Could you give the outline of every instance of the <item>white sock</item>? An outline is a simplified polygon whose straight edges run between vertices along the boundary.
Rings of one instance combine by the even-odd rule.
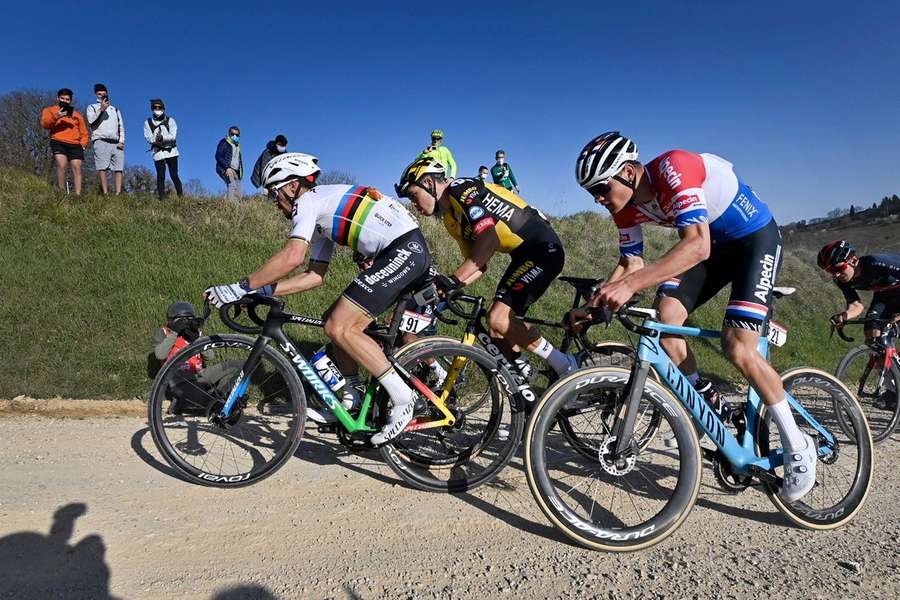
[[[686,375],[688,381],[692,384],[690,385],[695,386],[698,381],[699,381],[700,377],[699,371],[694,371],[693,373]]]
[[[777,404],[767,406],[767,410],[769,411],[781,437],[783,446],[792,449],[803,449],[805,446],[805,440],[793,417],[789,403],[784,399]]]
[[[568,358],[568,355],[559,351],[548,341],[543,337],[538,340],[538,347],[533,351],[536,355],[544,359],[557,373],[565,371],[571,364]]]
[[[431,370],[440,381],[442,381],[447,377],[447,372],[439,362],[436,360],[429,366]]]
[[[390,396],[395,406],[412,403],[414,396],[412,389],[408,386],[393,368],[390,368],[377,378]]]

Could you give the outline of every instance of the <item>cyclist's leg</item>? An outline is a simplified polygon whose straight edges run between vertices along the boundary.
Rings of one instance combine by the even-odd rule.
[[[878,340],[881,334],[880,325],[874,321],[887,318],[893,315],[887,315],[889,304],[893,305],[897,302],[891,302],[887,295],[876,291],[873,295],[872,301],[865,317],[866,321],[864,327],[866,342],[870,344]]]
[[[547,242],[532,244],[511,254],[511,262],[501,279],[495,295],[495,300],[487,315],[491,336],[507,355],[514,357],[517,347],[524,348],[546,360],[557,373],[563,373],[577,366],[574,356],[565,354],[554,348],[533,326],[513,317],[524,317],[530,306],[542,296],[562,271],[565,260],[565,253],[557,238]]]
[[[363,332],[367,325],[393,304],[407,290],[424,285],[428,281],[431,259],[426,242],[420,231],[416,229],[400,237],[374,258],[371,266],[359,273],[346,289],[335,305],[325,324],[325,333],[339,348],[377,377],[382,386],[390,395],[393,405],[389,418],[383,429],[372,437],[372,443],[380,444],[400,434],[412,418],[414,393],[390,364],[379,345]]]

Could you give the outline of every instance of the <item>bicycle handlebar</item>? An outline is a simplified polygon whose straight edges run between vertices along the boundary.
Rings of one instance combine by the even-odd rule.
[[[265,296],[258,294],[249,294],[236,302],[224,305],[219,311],[220,318],[225,325],[234,331],[250,335],[257,335],[262,333],[262,327],[265,322],[256,312],[258,306],[264,305],[276,310],[283,310],[284,302],[271,296]],[[248,316],[257,326],[249,327],[236,322],[236,318],[241,314],[242,310],[246,310]]]
[[[897,322],[893,319],[880,319],[859,318],[845,321],[837,326],[833,323],[831,324],[832,330],[832,334],[835,333],[843,340],[849,343],[855,343],[855,338],[848,336],[843,332],[843,328],[848,325],[863,325],[872,323],[884,325],[885,324],[892,325]]]

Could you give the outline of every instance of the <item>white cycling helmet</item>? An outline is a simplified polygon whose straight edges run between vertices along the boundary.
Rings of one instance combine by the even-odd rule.
[[[300,153],[285,153],[271,159],[264,168],[262,178],[262,186],[270,191],[277,189],[292,179],[297,178],[303,178],[313,184],[321,171],[318,166],[318,158],[311,155]]]
[[[580,186],[588,190],[598,184],[606,183],[619,172],[626,161],[634,161],[638,159],[638,149],[633,141],[623,136],[617,131],[604,133],[590,141],[580,153],[576,163],[576,177]]]

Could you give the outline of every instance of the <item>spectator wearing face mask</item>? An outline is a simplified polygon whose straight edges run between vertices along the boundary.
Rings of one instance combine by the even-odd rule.
[[[489,175],[489,170],[487,166],[483,165],[479,167],[478,178],[482,181],[487,182]]]
[[[254,166],[251,177],[251,182],[254,187],[258,188],[262,187],[262,173],[264,168],[272,158],[286,152],[288,141],[284,135],[280,134],[273,139],[269,141],[257,160]]]
[[[215,155],[217,173],[227,185],[226,199],[238,201],[243,197],[241,183],[243,176],[243,171],[240,141],[240,129],[236,126],[231,126],[228,131],[228,136],[219,141]]]
[[[97,102],[88,106],[86,110],[87,121],[91,129],[91,139],[93,144],[95,168],[98,174],[102,194],[108,194],[108,172],[113,170],[114,178],[115,195],[119,195],[122,189],[124,162],[125,129],[122,114],[116,107],[111,104],[106,86],[99,82],[93,87]]]
[[[144,137],[150,145],[157,176],[157,194],[160,201],[165,197],[165,176],[167,167],[176,192],[180,198],[183,194],[182,185],[178,173],[178,162],[179,152],[176,145],[177,131],[177,124],[174,118],[166,114],[163,99],[151,99],[150,104],[152,114],[146,121],[144,125]]]
[[[504,150],[500,149],[495,154],[496,161],[495,165],[491,168],[491,174],[494,183],[502,186],[508,190],[512,191],[517,194],[520,194],[515,176],[510,165],[506,162]]]
[[[41,115],[41,126],[50,131],[50,145],[55,161],[58,185],[61,191],[66,191],[66,167],[71,167],[76,196],[80,194],[82,183],[82,175],[81,168],[84,158],[84,150],[88,144],[89,138],[84,116],[73,107],[73,93],[71,89],[63,88],[58,91],[58,104],[44,108]]]

